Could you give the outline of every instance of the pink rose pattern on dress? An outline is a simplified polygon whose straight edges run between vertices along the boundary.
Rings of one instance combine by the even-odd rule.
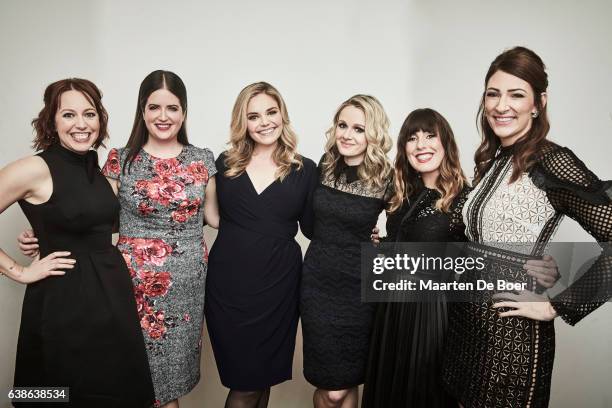
[[[155,309],[156,298],[165,296],[172,285],[172,278],[169,271],[154,271],[147,268],[155,266],[159,267],[163,266],[168,257],[177,251],[162,239],[153,239],[133,238],[121,236],[118,242],[119,247],[132,277],[137,308],[141,326],[151,339],[160,339],[164,338],[169,327],[175,327],[177,319],[176,317],[168,318],[163,310]]]
[[[154,174],[152,178],[136,181],[133,188],[132,195],[138,198],[138,212],[145,217],[160,211],[155,206],[162,206],[171,211],[171,228],[176,231],[182,230],[184,224],[192,217],[196,216],[201,209],[203,200],[199,198],[190,200],[186,193],[186,187],[190,185],[198,186],[207,184],[209,175],[206,165],[201,161],[193,161],[187,164],[182,163],[175,158],[169,159],[160,159],[152,158],[152,164],[149,170]],[[116,153],[111,152],[105,166],[110,173],[119,166],[119,159]]]

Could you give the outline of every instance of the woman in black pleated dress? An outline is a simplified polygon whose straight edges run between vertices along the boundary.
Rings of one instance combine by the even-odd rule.
[[[37,133],[34,145],[43,152],[10,164],[0,171],[0,206],[2,210],[18,201],[40,242],[40,258],[23,267],[0,250],[0,265],[2,273],[17,281],[28,285],[24,297],[16,359],[14,387],[69,387],[70,407],[148,407],[154,403],[153,388],[129,273],[123,258],[111,242],[112,229],[118,215],[119,205],[111,187],[99,169],[95,150],[107,136],[106,128],[107,116],[101,102],[101,93],[93,83],[80,79],[67,79],[50,84],[45,93],[45,106],[33,123]],[[15,403],[15,406],[45,406],[40,403]]]
[[[418,109],[408,115],[399,133],[395,166],[394,196],[391,200],[387,222],[387,236],[384,242],[451,242],[466,241],[461,212],[469,187],[460,166],[458,151],[450,125],[439,113],[431,109]],[[428,299],[378,304],[373,325],[362,406],[370,408],[387,407],[438,408],[456,406],[454,402],[443,390],[440,379],[440,367],[447,323],[447,307],[444,292],[431,292],[424,294]]]

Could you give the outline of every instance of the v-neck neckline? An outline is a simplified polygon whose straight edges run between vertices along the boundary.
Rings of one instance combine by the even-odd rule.
[[[270,183],[260,192],[258,192],[247,170],[245,168],[244,174],[245,174],[252,189],[256,196],[260,197],[263,194],[269,189],[277,182],[278,178],[276,178]]]

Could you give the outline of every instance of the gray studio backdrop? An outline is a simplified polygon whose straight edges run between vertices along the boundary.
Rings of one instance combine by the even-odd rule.
[[[337,105],[354,93],[368,93],[380,98],[391,120],[394,139],[407,113],[416,107],[434,107],[450,121],[459,143],[463,167],[471,176],[473,154],[478,142],[474,119],[487,67],[496,55],[512,45],[525,45],[538,52],[549,68],[549,106],[552,140],[571,148],[601,178],[612,179],[608,142],[612,132],[612,79],[612,55],[610,51],[612,6],[606,1],[448,1],[265,1],[261,2],[143,1],[56,1],[7,0],[0,3],[0,76],[3,80],[0,96],[0,166],[32,153],[30,121],[41,108],[43,88],[54,80],[71,76],[89,78],[101,87],[110,117],[111,147],[123,145],[129,136],[139,83],[148,72],[162,68],[177,72],[187,84],[189,96],[188,131],[192,144],[210,147],[217,155],[225,148],[232,105],[242,86],[264,79],[275,85],[285,97],[293,124],[300,137],[299,152],[317,161],[323,151],[324,135]],[[608,303],[573,328],[557,320],[557,348],[551,399],[551,407],[612,407],[612,391],[608,374],[612,371],[612,351],[607,347],[612,336],[612,308]],[[0,407],[9,406],[5,391],[12,383],[15,350],[24,288],[5,278],[0,280]],[[183,407],[222,406],[224,396],[206,333],[202,364],[203,380],[182,402]],[[293,380],[272,389],[271,407],[311,407],[311,388],[301,374],[301,335],[296,350]],[[21,261],[26,261],[17,254],[15,236],[28,224],[16,204],[1,214],[0,246]],[[575,222],[566,219],[556,237],[560,241],[591,241]],[[209,245],[216,234],[206,229]],[[305,250],[308,241],[300,236],[300,242]]]

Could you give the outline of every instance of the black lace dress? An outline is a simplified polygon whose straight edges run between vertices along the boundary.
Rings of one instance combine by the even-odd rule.
[[[356,167],[343,166],[338,172],[322,179],[315,192],[314,201],[315,223],[313,236],[304,260],[300,295],[300,307],[303,336],[304,375],[308,382],[319,388],[329,390],[347,389],[363,383],[373,311],[373,304],[361,303],[361,272],[360,267],[361,243],[369,242],[371,231],[385,206],[389,182],[380,188],[371,188],[357,176]]]
[[[541,153],[538,163],[514,183],[508,184],[512,171],[512,148],[502,148],[483,178],[469,195],[463,210],[468,240],[486,245],[487,273],[493,273],[505,280],[524,283],[535,290],[535,282],[521,266],[528,257],[541,257],[546,244],[552,237],[564,214],[574,219],[598,241],[606,243],[607,248],[583,276],[551,301],[559,316],[569,324],[574,325],[610,297],[612,282],[612,257],[609,247],[612,236],[612,182],[602,182],[568,149],[551,144]],[[443,373],[443,379],[449,392],[465,407],[548,407],[555,345],[554,321],[538,321],[521,317],[500,317],[491,300],[486,298],[478,302],[454,304],[449,313],[449,326]],[[510,254],[503,248],[516,242],[525,244],[523,253],[514,252]],[[461,276],[467,281],[473,280],[474,276],[468,272]]]
[[[426,294],[435,297],[425,302],[403,302],[379,303],[377,307],[372,332],[366,377],[363,394],[363,408],[396,407],[421,407],[425,408],[456,407],[456,403],[445,392],[440,381],[442,355],[447,324],[447,307],[446,298],[443,292],[436,292]],[[396,211],[387,217],[387,237],[383,242],[459,242],[466,241],[461,211],[470,188],[466,187],[455,199],[447,213],[443,213],[435,208],[436,201],[441,197],[438,191],[426,188],[414,194]]]

